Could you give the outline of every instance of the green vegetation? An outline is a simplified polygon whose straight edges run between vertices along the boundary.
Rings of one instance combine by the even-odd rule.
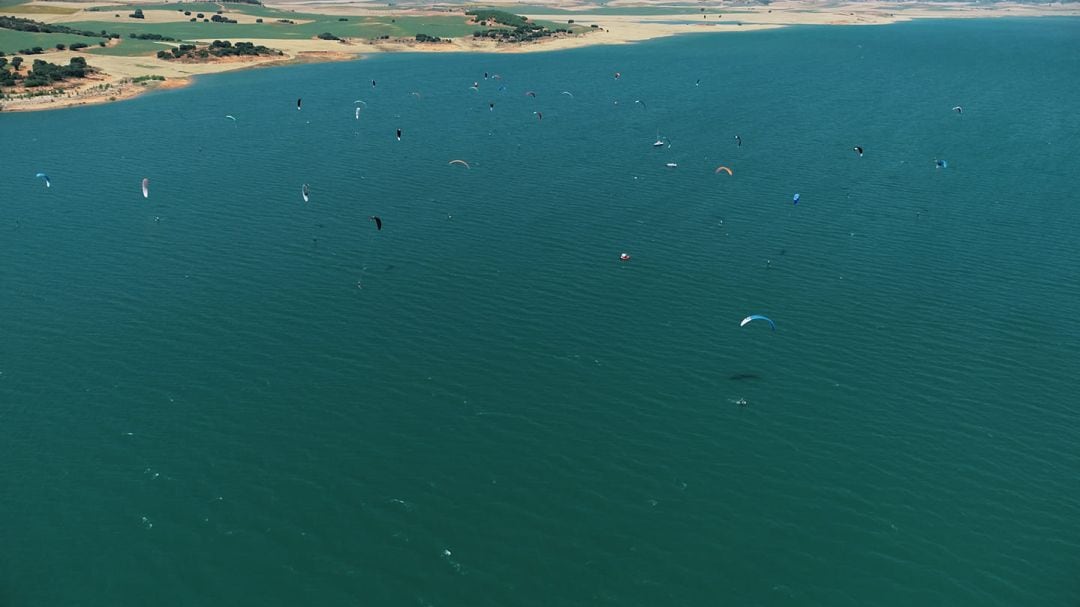
[[[33,20],[11,16],[0,16],[0,29],[4,29],[27,32],[48,33],[59,33],[72,34],[90,37],[98,37],[98,33],[92,31],[75,29],[61,24],[51,24]]]
[[[172,2],[174,3],[142,4],[137,5],[144,11],[156,10],[201,12],[212,14],[222,9],[220,4],[212,2]],[[265,16],[288,13],[290,11],[281,11],[274,9],[270,9],[256,2],[237,1],[233,2],[223,1],[227,8],[225,12],[238,12],[251,15]],[[115,5],[91,8],[86,10],[114,13],[113,12],[129,10],[132,6]]]
[[[430,42],[437,43],[443,41],[443,39],[437,36],[432,36],[422,33],[418,33],[415,37],[416,41],[421,43]]]
[[[218,38],[243,39],[287,39],[300,40],[318,38],[330,41],[353,38],[373,40],[414,38],[428,42],[469,36],[486,37],[509,42],[530,41],[564,31],[580,31],[586,29],[580,26],[532,21],[505,11],[477,9],[466,19],[459,10],[443,15],[405,16],[349,16],[301,13],[269,8],[256,2],[242,1],[222,5],[206,2],[185,2],[138,5],[138,10],[131,6],[98,7],[104,20],[57,24],[47,24],[26,20],[19,26],[28,31],[0,28],[0,51],[14,52],[19,49],[51,49],[60,43],[70,48],[77,43],[93,45],[93,41],[77,38],[80,34],[98,39],[124,37],[124,44],[94,49],[94,53],[130,56],[155,53],[162,47],[142,43],[157,40],[176,42]],[[111,20],[113,13],[126,14],[135,10],[142,11],[166,10],[183,20],[172,22],[148,22],[144,20]],[[261,21],[237,23],[236,13],[255,16]],[[483,24],[477,33],[477,23]]]
[[[477,9],[468,11],[467,10],[466,15],[473,16],[474,20],[482,25],[486,25],[487,23],[504,25],[515,28],[524,26],[528,24],[528,19],[522,16],[499,10],[491,9]]]
[[[166,77],[158,75],[146,75],[142,76],[139,76],[133,79],[131,83],[140,84],[150,81],[164,81]]]
[[[167,45],[149,40],[142,40],[123,38],[118,45],[103,47],[92,47],[86,50],[93,55],[120,56],[140,56],[151,55],[164,48],[171,48],[171,45]]]
[[[130,33],[157,33],[180,40],[213,39],[227,36],[232,39],[310,39],[329,32],[340,38],[412,38],[418,33],[445,38],[468,37],[476,27],[465,20],[461,14],[451,15],[398,17],[393,20],[376,16],[348,17],[349,21],[341,22],[338,15],[309,14],[278,11],[257,5],[229,4],[223,17],[236,12],[264,17],[264,23],[246,23],[228,24],[205,22],[199,16],[197,22],[184,21],[151,23],[102,21],[68,22],[67,26],[98,30],[104,28],[127,37]],[[140,5],[143,11],[166,9],[176,13],[178,8],[194,12],[206,8],[205,16],[214,15],[217,5],[202,3],[179,3],[166,5]],[[227,27],[227,33],[221,33],[220,27]]]
[[[135,9],[135,11],[127,16],[131,18],[144,19],[144,15],[142,10],[140,9]]]
[[[77,13],[80,9],[40,4],[33,5],[27,4],[18,4],[11,6],[4,6],[4,2],[0,0],[0,4],[4,13],[12,15],[23,14],[39,14],[68,15]]]
[[[475,21],[481,25],[500,25],[508,27],[473,31],[473,38],[490,38],[505,42],[528,42],[551,36],[558,33],[569,33],[573,30],[560,27],[554,29],[545,24],[530,21],[526,17],[497,10],[486,9],[469,11],[465,14],[473,16]]]
[[[171,49],[171,51],[161,50],[156,54],[159,59],[170,60],[183,58],[190,59],[199,59],[206,60],[212,57],[219,58],[234,56],[254,56],[281,55],[281,52],[261,45],[255,45],[250,42],[238,42],[234,44],[229,41],[214,40],[210,45],[201,48],[191,44],[182,44]]]
[[[85,77],[92,70],[83,57],[72,57],[68,66],[61,66],[38,59],[34,61],[30,70],[24,75],[17,72],[23,63],[22,57],[14,57],[9,65],[15,69],[9,70],[7,64],[0,66],[0,86],[7,87],[15,86],[20,83],[27,88],[36,88],[67,80]]]
[[[13,53],[20,49],[53,48],[60,44],[73,48],[79,44],[93,43],[87,38],[102,38],[107,36],[102,33],[74,28],[61,24],[50,24],[37,21],[10,16],[0,16],[0,52]]]

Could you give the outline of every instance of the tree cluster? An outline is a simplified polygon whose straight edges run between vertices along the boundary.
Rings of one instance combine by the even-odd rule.
[[[71,28],[60,24],[50,24],[29,19],[25,19],[12,16],[0,16],[0,28],[26,32],[39,33],[57,33],[78,35],[92,37],[101,37],[105,35],[103,31],[101,34],[93,32]]]
[[[161,50],[157,54],[158,59],[170,60],[183,58],[194,59],[208,59],[212,57],[220,58],[234,56],[250,56],[281,55],[282,53],[262,45],[256,45],[250,42],[238,42],[234,44],[229,41],[216,40],[206,47],[199,48],[191,44],[181,44],[170,51]]]
[[[174,42],[178,41],[177,39],[155,33],[150,33],[144,34],[135,33],[131,34],[128,34],[128,38],[141,40],[164,41],[170,41]]]
[[[63,66],[36,59],[33,63],[31,68],[25,76],[17,72],[23,61],[22,57],[14,57],[9,64],[15,69],[9,71],[7,59],[0,59],[0,86],[13,87],[21,81],[24,86],[30,88],[44,86],[69,79],[84,77],[93,70],[86,62],[85,58],[76,56],[71,58],[68,66]]]
[[[529,21],[526,17],[499,10],[489,9],[468,10],[465,14],[473,17],[476,22],[483,24],[489,23],[504,25],[511,27],[518,27],[526,25]]]
[[[490,38],[505,42],[528,42],[551,36],[557,33],[569,33],[569,30],[562,28],[553,30],[534,24],[525,24],[527,25],[517,27],[512,30],[504,29],[493,29],[474,31],[473,38]]]

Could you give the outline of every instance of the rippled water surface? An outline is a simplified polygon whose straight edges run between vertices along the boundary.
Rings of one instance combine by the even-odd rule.
[[[1080,21],[990,20],[689,36],[637,45],[526,55],[385,55],[364,61],[261,70],[203,78],[189,88],[111,105],[0,117],[4,172],[0,185],[0,605],[301,605],[564,606],[579,605],[1066,606],[1080,601],[1080,320],[1080,206],[1076,197],[1080,150]],[[769,315],[778,327],[738,324],[751,312]]]

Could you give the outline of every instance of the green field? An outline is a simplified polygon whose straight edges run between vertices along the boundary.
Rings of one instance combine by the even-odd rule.
[[[215,13],[219,10],[223,10],[224,14],[235,13],[241,13],[260,17],[274,16],[274,18],[284,18],[295,13],[270,8],[260,5],[237,3],[226,3],[222,5],[210,2],[176,2],[178,3],[160,4],[119,5],[96,7],[89,10],[93,12],[116,13],[128,14],[135,8],[139,8],[145,11],[152,10],[162,10],[182,12],[187,11],[194,13],[202,12],[208,15]]]
[[[66,45],[79,42],[93,45],[97,45],[100,39],[72,34],[25,32],[5,29],[0,29],[0,51],[10,55],[14,54],[19,50],[39,46],[46,50],[53,50],[56,44],[61,43]]]
[[[105,30],[125,36],[135,33],[154,33],[184,40],[205,39],[239,40],[260,39],[309,39],[327,31],[342,38],[373,38],[384,35],[395,37],[409,37],[422,33],[445,38],[471,36],[473,31],[482,28],[468,24],[464,16],[386,17],[348,17],[349,21],[339,21],[336,16],[291,14],[286,17],[294,20],[315,19],[309,23],[285,24],[274,22],[260,24],[229,24],[209,22],[136,23],[124,22],[93,21],[66,23],[69,27],[94,31]]]
[[[121,39],[120,43],[116,46],[104,47],[95,46],[91,48],[85,49],[89,54],[97,55],[128,56],[151,55],[160,50],[168,50],[177,44],[175,43],[168,43],[145,40],[129,39]]]
[[[77,13],[79,9],[65,7],[45,5],[38,5],[19,4],[10,6],[4,6],[0,12],[5,15],[43,14],[62,15],[68,15]]]
[[[267,21],[261,24],[245,23],[237,24],[181,21],[166,23],[149,23],[113,20],[112,15],[117,13],[126,14],[133,10],[131,6],[101,7],[94,12],[100,12],[105,20],[65,23],[68,27],[91,31],[105,31],[122,35],[122,43],[116,47],[94,49],[95,54],[130,56],[154,53],[164,47],[151,41],[128,39],[131,34],[157,34],[186,41],[203,39],[240,40],[265,39],[310,39],[327,32],[342,38],[372,39],[383,36],[394,38],[409,38],[421,33],[442,38],[470,37],[474,31],[502,26],[481,27],[468,23],[468,17],[460,13],[434,16],[346,16],[296,13],[247,4],[228,4],[224,12],[226,16],[239,13],[260,16]],[[60,43],[85,42],[97,45],[98,39],[68,34],[49,34],[22,32],[0,29],[0,51],[10,54],[17,50],[37,46],[49,49]],[[193,15],[202,12],[208,18],[220,8],[217,4],[201,2],[171,4],[139,5],[144,10],[192,11]],[[536,22],[551,29],[568,26],[562,23]],[[279,23],[277,19],[289,19],[308,23]],[[571,28],[577,32],[588,28],[581,25]]]

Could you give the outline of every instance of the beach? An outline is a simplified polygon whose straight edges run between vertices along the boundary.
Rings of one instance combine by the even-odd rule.
[[[1080,6],[1064,4],[1037,5],[1006,3],[982,5],[964,3],[818,2],[778,2],[765,6],[711,6],[695,12],[688,10],[656,14],[669,6],[659,0],[629,5],[610,5],[631,14],[599,12],[587,5],[558,4],[559,12],[544,12],[541,6],[524,14],[531,19],[559,23],[572,21],[582,26],[597,25],[577,34],[561,34],[531,42],[509,43],[463,36],[449,42],[419,43],[410,39],[371,40],[354,38],[335,42],[321,39],[242,38],[281,51],[282,55],[229,60],[178,63],[145,56],[104,55],[95,53],[51,52],[41,56],[50,62],[67,62],[72,56],[83,55],[98,72],[90,79],[65,85],[65,95],[7,99],[0,102],[3,111],[32,111],[124,100],[147,91],[183,87],[200,75],[294,63],[360,59],[372,53],[400,52],[439,53],[519,53],[556,51],[599,45],[625,44],[692,33],[726,33],[805,25],[882,25],[919,19],[954,19],[1080,16]],[[96,4],[69,2],[32,2],[19,7],[18,16],[54,23],[69,23],[103,18]],[[283,11],[352,16],[386,16],[387,8],[364,2],[352,3],[271,2],[266,6]],[[182,23],[189,18],[174,10],[146,10],[143,22],[155,24]],[[445,17],[448,10],[405,9],[393,10],[392,15]],[[253,15],[229,12],[238,22],[252,24],[258,18]],[[166,80],[134,83],[135,78],[158,75]],[[210,43],[214,38],[193,38],[196,43]],[[132,22],[124,15],[117,12],[119,22]],[[167,49],[176,44],[162,43],[160,48]],[[515,5],[507,2],[506,9],[513,10]],[[308,22],[297,17],[296,24]]]

